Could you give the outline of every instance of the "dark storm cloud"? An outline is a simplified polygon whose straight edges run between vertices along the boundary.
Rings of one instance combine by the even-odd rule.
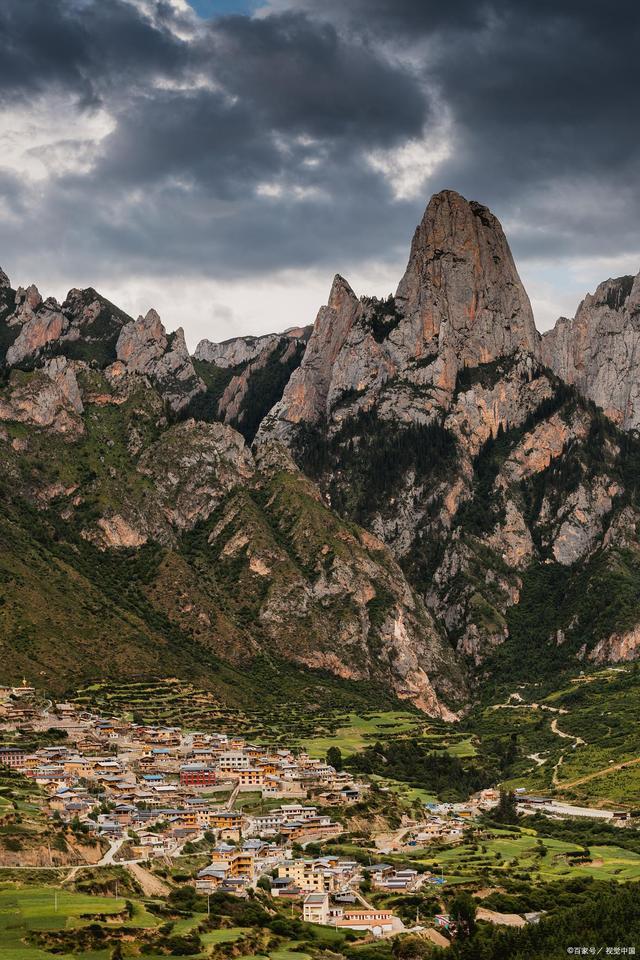
[[[375,46],[341,34],[334,26],[289,10],[261,19],[233,16],[203,23],[157,1],[142,8],[126,0],[7,0],[3,7],[0,40],[0,96],[11,105],[55,93],[69,95],[86,114],[104,107],[115,126],[99,145],[91,171],[52,177],[42,192],[37,208],[38,236],[43,238],[64,222],[79,259],[106,254],[114,265],[135,262],[152,269],[169,260],[185,271],[215,267],[221,273],[312,264],[323,258],[336,262],[364,228],[367,237],[379,236],[380,251],[394,242],[392,225],[401,218],[401,206],[379,216],[391,197],[387,183],[368,168],[363,156],[368,149],[389,147],[419,135],[430,116],[430,104],[419,75]],[[3,225],[5,243],[10,241],[11,225]],[[58,244],[47,255],[65,256]],[[362,253],[372,252],[365,236]],[[366,230],[377,219],[381,229]]]
[[[333,26],[325,23],[312,23],[302,16],[292,14],[258,20],[237,16],[218,22],[211,31],[219,64],[218,73],[224,84],[278,129],[292,129],[321,137],[352,137],[362,144],[392,142],[400,136],[418,135],[425,120],[425,99],[412,74],[386,63],[373,48],[342,40]]]
[[[367,257],[401,257],[430,191],[448,186],[489,204],[510,221],[516,254],[554,258],[594,253],[613,255],[640,247],[636,229],[640,214],[640,135],[637,124],[639,9],[635,2],[600,3],[574,0],[432,2],[423,0],[273,0],[273,9],[258,17],[232,16],[203,21],[163,0],[5,0],[0,7],[0,103],[26,110],[41,97],[65,96],[85,118],[105,110],[114,128],[97,145],[91,166],[72,173],[57,170],[36,185],[0,179],[7,214],[0,222],[2,247],[22,245],[34,258],[45,257],[71,278],[73,262],[97,271],[179,272],[220,277],[301,266],[345,267]],[[424,196],[399,201],[388,178],[369,164],[370,151],[388,150],[436,131],[444,112],[451,120],[453,151],[424,184]],[[19,232],[13,212],[21,204]]]
[[[338,155],[359,153],[368,146],[387,146],[420,133],[427,116],[428,103],[416,77],[390,64],[373,50],[341,40],[331,25],[313,24],[299,15],[287,14],[253,22],[244,17],[231,17],[216,22],[191,42],[186,75],[210,78],[212,88],[143,90],[128,97],[118,106],[118,127],[105,141],[96,176],[100,180],[105,176],[127,183],[177,177],[193,187],[202,186],[210,195],[229,196],[276,175],[292,173],[300,186],[319,179],[304,162],[320,150],[325,165]]]
[[[22,100],[39,93],[58,89],[76,95],[85,105],[94,104],[114,91],[145,76],[168,75],[183,68],[188,55],[188,49],[168,28],[178,18],[162,3],[157,3],[157,16],[153,24],[126,0],[4,0],[0,8],[0,97]]]
[[[458,0],[448,4],[424,0],[328,0],[321,5],[308,0],[297,0],[311,15],[328,17],[346,32],[363,31],[370,41],[409,51],[424,79],[438,90],[454,121],[458,135],[456,152],[438,173],[433,187],[448,185],[493,205],[504,216],[519,209],[522,217],[531,216],[530,233],[519,238],[519,251],[541,255],[582,251],[608,253],[640,246],[637,223],[640,212],[640,125],[637,120],[640,85],[640,5],[634,0],[615,0],[607,5],[593,0]],[[609,204],[593,209],[594,187],[625,197],[625,216],[615,207],[616,229]],[[555,210],[541,210],[541,193],[554,191],[562,195],[561,184],[566,184],[566,204],[558,202]],[[585,202],[577,202],[582,188]]]

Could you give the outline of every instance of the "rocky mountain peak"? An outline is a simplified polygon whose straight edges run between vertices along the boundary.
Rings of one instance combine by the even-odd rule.
[[[16,293],[16,303],[19,305],[26,304],[31,310],[35,310],[39,307],[43,300],[43,299],[36,285],[31,283],[27,288],[19,287]]]
[[[294,424],[327,422],[330,431],[338,428],[352,415],[375,408],[384,419],[425,421],[450,408],[459,371],[464,367],[475,367],[521,351],[538,356],[539,342],[530,305],[499,222],[487,208],[450,190],[432,196],[413,238],[407,268],[394,296],[382,301],[374,297],[357,298],[347,281],[339,274],[334,278],[327,306],[320,308],[303,362],[292,377],[281,399],[262,426],[261,435],[290,436]]]
[[[331,387],[334,366],[347,341],[355,322],[362,314],[362,305],[346,280],[337,274],[334,278],[326,307],[322,306],[318,312],[310,339],[301,364],[293,373],[281,399],[266,419],[263,433],[284,437],[288,432],[288,424],[317,423],[327,414],[327,400]]]
[[[182,327],[168,335],[157,311],[152,308],[144,315],[122,326],[116,345],[117,361],[109,368],[108,375],[114,381],[120,380],[124,374],[136,374],[148,377],[156,386],[174,411],[180,411],[187,407],[193,397],[205,390],[205,385],[197,375],[187,348]]]
[[[2,268],[0,268],[0,288],[11,288],[11,283],[9,278]]]
[[[505,236],[498,220],[485,206],[473,201],[468,201],[454,191],[446,190],[433,196],[413,237],[408,265],[396,293],[396,303],[399,310],[414,326],[416,335],[441,353],[451,351],[463,365],[477,365],[511,353],[520,348],[536,353],[538,339],[529,300],[519,277]]]
[[[629,305],[629,301],[640,299],[640,276],[627,275],[619,278],[610,278],[600,283],[593,294],[587,294],[579,306],[577,315],[596,307],[606,307],[615,311],[623,310]],[[635,287],[635,296],[631,297]]]
[[[351,304],[357,299],[355,294],[347,280],[339,274],[336,274],[333,280],[328,300],[327,306],[337,312],[341,311],[346,304]]]
[[[593,294],[587,294],[579,306],[573,319],[560,318],[553,329],[542,336],[542,360],[559,376],[568,383],[575,385],[583,395],[594,401],[614,421],[626,429],[638,429],[640,425],[640,272],[636,277],[630,276],[609,279],[599,284]]]
[[[247,335],[231,338],[221,342],[213,342],[208,339],[201,340],[197,345],[194,356],[196,360],[212,363],[223,369],[237,367],[265,357],[280,345],[283,340],[306,342],[311,334],[311,325],[290,328],[280,333],[273,333],[256,336]]]
[[[162,356],[168,345],[165,329],[158,314],[154,309],[150,309],[144,317],[142,315],[122,328],[116,346],[117,359],[128,365],[130,372],[144,373],[152,360]]]

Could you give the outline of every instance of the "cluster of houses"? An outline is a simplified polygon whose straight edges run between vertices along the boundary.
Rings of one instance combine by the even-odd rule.
[[[14,742],[0,747],[0,766],[11,767],[32,780],[45,791],[50,814],[63,822],[83,825],[121,848],[115,858],[145,859],[180,854],[185,844],[214,836],[216,843],[209,868],[195,881],[201,890],[227,889],[237,893],[254,884],[259,876],[292,856],[293,845],[332,839],[342,833],[342,826],[322,810],[327,807],[347,806],[357,801],[366,787],[322,761],[307,754],[250,743],[241,737],[217,733],[183,732],[180,728],[151,726],[92,714],[66,702],[34,707],[34,690],[26,686],[0,689],[0,728],[26,732],[65,731],[54,744],[29,752]],[[244,792],[252,793],[252,813],[244,813],[236,798]]]
[[[29,752],[14,741],[0,747],[0,766],[9,767],[34,780],[45,793],[50,814],[64,823],[83,826],[109,843],[109,857],[139,861],[188,853],[188,844],[205,840],[210,862],[193,877],[196,889],[204,895],[222,891],[242,896],[259,883],[268,886],[272,897],[302,903],[304,920],[386,936],[403,928],[391,910],[376,909],[364,900],[359,888],[365,876],[377,892],[410,892],[442,879],[380,862],[364,868],[359,862],[334,855],[311,857],[302,851],[306,845],[338,837],[343,827],[326,813],[357,802],[368,787],[323,761],[293,750],[250,743],[243,737],[217,733],[187,732],[175,727],[159,727],[93,714],[71,703],[39,704],[33,690],[25,685],[17,688],[0,688],[0,729],[36,734],[56,729],[62,733],[45,738],[49,744]],[[436,804],[419,825],[392,843],[387,852],[438,839],[461,839],[470,811]],[[247,813],[240,801],[242,793],[252,793]]]

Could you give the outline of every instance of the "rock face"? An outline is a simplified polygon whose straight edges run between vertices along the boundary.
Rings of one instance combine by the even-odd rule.
[[[301,355],[301,343],[299,339],[293,338],[284,340],[280,337],[270,348],[263,351],[253,360],[247,363],[240,372],[232,377],[219,400],[217,410],[219,415],[225,422],[239,426],[246,420],[247,406],[251,399],[250,394],[252,386],[256,381],[261,373],[266,370],[269,364],[275,362],[279,363],[286,372],[290,369],[295,369]]]
[[[0,302],[0,319],[6,331],[4,338],[8,344],[4,360],[7,366],[28,369],[44,365],[51,358],[66,358],[71,361],[82,361],[108,370],[109,379],[116,383],[129,376],[149,378],[155,384],[173,412],[180,413],[188,407],[194,397],[207,389],[196,373],[187,349],[182,328],[168,335],[156,311],[151,309],[146,316],[133,320],[90,288],[84,290],[72,289],[63,304],[59,305],[54,298],[43,299],[36,287],[20,288],[14,294],[4,272]]]
[[[203,339],[197,346],[194,355],[195,359],[211,363],[220,368],[236,367],[247,363],[269,354],[284,337],[293,341],[308,340],[312,328],[308,326],[292,328],[281,334],[269,334],[258,337],[237,337],[218,343]]]
[[[406,320],[400,327],[406,347],[418,359],[438,354],[442,362],[439,376],[442,386],[451,391],[459,367],[483,364],[521,349],[535,354],[538,339],[529,300],[517,273],[509,247],[499,222],[487,208],[476,202],[468,202],[454,191],[445,191],[432,198],[414,235],[408,266],[396,292],[396,307]]]
[[[16,293],[16,307],[14,315],[10,321],[11,325],[19,327],[18,335],[7,352],[6,360],[9,365],[15,365],[38,354],[50,342],[57,341],[68,328],[69,324],[68,320],[61,312],[55,300],[51,299],[44,303],[36,287],[32,285],[25,290],[21,288]]]
[[[43,299],[35,285],[12,291],[7,280],[0,288],[0,360],[9,366],[31,369],[56,356],[64,356],[71,360],[83,360],[103,367],[115,358],[115,346],[121,327],[131,319],[90,287],[84,290],[72,289],[61,306],[53,297]]]
[[[423,422],[450,405],[460,369],[488,363],[519,350],[538,353],[538,338],[529,301],[521,283],[500,224],[486,208],[449,190],[433,196],[414,235],[407,268],[394,297],[386,301],[357,297],[341,276],[335,278],[327,306],[320,309],[303,362],[293,375],[280,402],[265,420],[260,436],[292,437],[298,424],[311,425],[326,422],[332,430],[340,425],[352,413],[377,407],[385,418]]]
[[[30,375],[18,374],[11,377],[5,396],[0,398],[0,420],[13,421],[51,429],[60,434],[79,435],[84,429],[81,417],[83,405],[77,380],[75,367],[63,357],[56,357],[45,363],[41,369]]]
[[[560,318],[553,329],[542,336],[542,359],[566,383],[575,384],[582,394],[595,402],[613,420],[625,429],[638,429],[640,425],[640,273],[635,277],[629,276],[607,280],[599,285],[594,294],[588,294],[579,306],[574,319]]]
[[[348,283],[337,274],[331,288],[328,304],[319,310],[310,340],[301,365],[293,374],[285,390],[282,400],[268,418],[278,436],[278,421],[283,421],[287,424],[313,424],[324,418],[327,412],[327,402],[337,361],[347,342],[348,336],[356,319],[362,315],[362,307]]]
[[[174,411],[178,412],[186,408],[196,395],[205,391],[205,386],[196,373],[187,349],[182,327],[168,336],[157,312],[151,308],[145,316],[141,316],[122,327],[116,345],[117,361],[106,371],[109,379],[116,381],[125,374],[146,376],[153,382]]]
[[[252,441],[263,418],[279,400],[292,374],[301,362],[312,327],[293,328],[281,334],[272,334],[259,338],[240,337],[218,344],[205,340],[198,345],[194,359],[198,371],[207,383],[206,393],[191,407],[195,414],[222,420],[240,431],[248,442]]]
[[[164,512],[173,527],[179,529],[191,529],[196,523],[207,519],[228,493],[240,483],[250,480],[254,472],[253,458],[237,432],[222,424],[197,423],[190,420],[175,425],[163,433],[155,443],[145,450],[139,461],[138,470],[151,480]]]

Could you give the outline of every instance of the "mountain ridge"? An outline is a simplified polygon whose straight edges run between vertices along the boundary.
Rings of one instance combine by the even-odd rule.
[[[581,304],[575,318],[540,336],[501,226],[487,208],[448,190],[432,198],[413,237],[407,268],[395,295],[385,300],[357,296],[339,274],[313,326],[261,337],[200,344],[191,358],[180,330],[168,335],[155,309],[134,320],[91,289],[71,291],[61,306],[32,287],[13,290],[5,273],[0,274],[0,458],[13,520],[5,530],[6,553],[0,601],[6,667],[51,672],[48,642],[70,671],[74,655],[126,674],[126,644],[152,670],[171,636],[171,672],[179,671],[181,643],[187,659],[229,661],[245,669],[266,653],[345,678],[381,683],[427,712],[448,718],[466,707],[471,685],[523,658],[539,665],[630,659],[640,650],[640,587],[635,572],[640,517],[636,473],[640,458],[633,432],[638,372],[623,343],[635,331],[638,278],[607,282]],[[129,638],[119,654],[91,617],[95,650],[88,654],[72,600],[81,581],[91,604]],[[114,563],[138,571],[126,609],[87,572],[116,569]],[[58,636],[29,610],[47,564],[64,572],[50,584]],[[541,613],[546,572],[553,570],[568,592],[551,616]],[[596,361],[583,372],[574,345],[585,342],[593,358],[604,338],[611,346],[606,376]],[[606,416],[596,407],[621,357],[627,357],[620,390]],[[25,545],[21,555],[11,549],[12,538]],[[39,542],[48,561],[36,564]]]

